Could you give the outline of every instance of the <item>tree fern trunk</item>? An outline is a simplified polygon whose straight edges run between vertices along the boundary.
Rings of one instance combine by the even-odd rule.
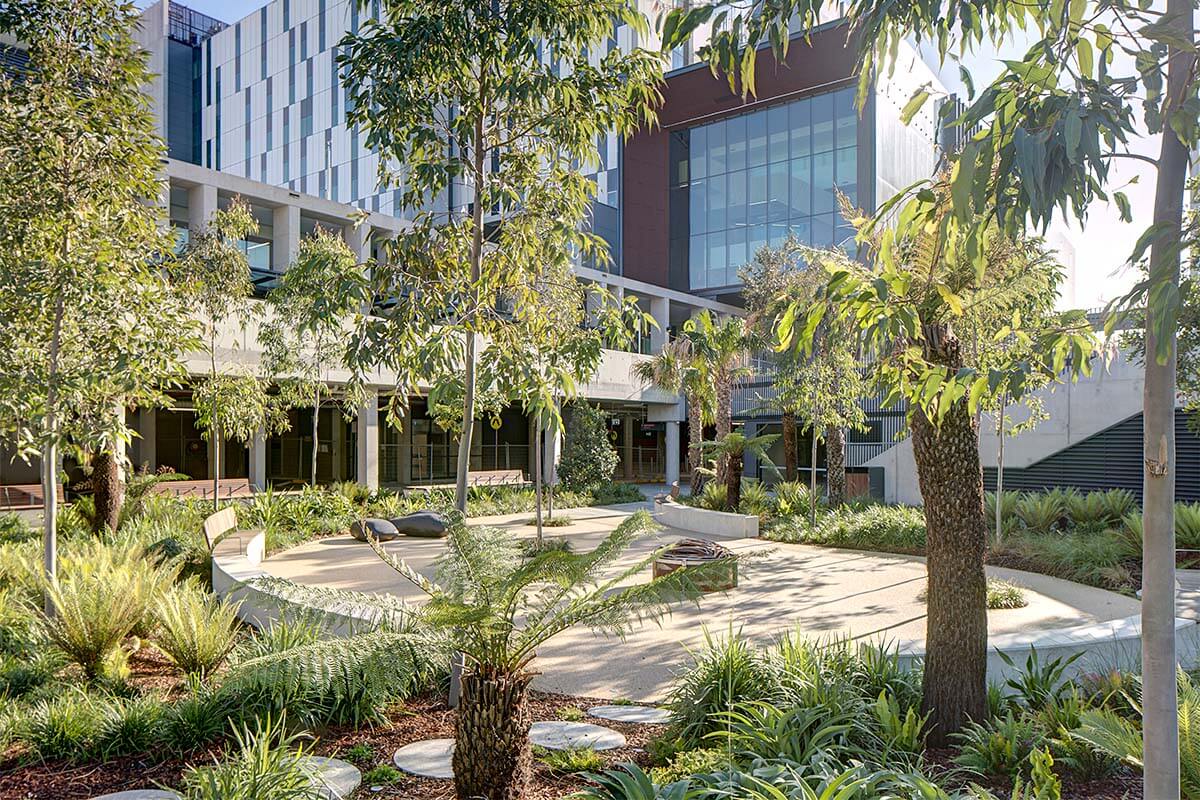
[[[105,450],[93,455],[91,480],[95,512],[93,523],[93,533],[100,534],[106,529],[117,531],[124,498],[123,485],[119,461],[113,452]]]
[[[689,397],[687,402],[688,410],[688,433],[689,437],[688,456],[688,468],[690,472],[691,493],[694,497],[700,493],[701,476],[698,470],[701,465],[701,444],[703,440],[703,419],[701,403],[697,397]]]
[[[923,711],[931,714],[930,746],[946,746],[948,735],[960,729],[969,719],[982,720],[986,711],[986,666],[987,642],[986,589],[983,561],[986,544],[982,473],[978,447],[978,430],[963,398],[946,412],[940,427],[936,427],[919,408],[913,411],[911,423],[914,453],[926,519],[928,584],[926,654],[923,676]],[[932,360],[956,371],[962,364],[959,342],[947,325],[931,326],[927,334]]]
[[[732,430],[732,378],[723,372],[718,378],[717,397],[716,435],[718,440],[723,440]],[[727,455],[721,455],[718,459],[716,472],[718,482],[728,481],[729,458]]]
[[[532,720],[527,701],[532,675],[524,672],[513,674],[477,667],[463,673],[461,698],[456,717],[455,746],[452,762],[456,795],[460,800],[519,800],[523,797],[531,775],[532,759],[529,732]]]
[[[743,454],[729,454],[728,459],[728,467],[726,479],[726,501],[727,511],[737,512],[740,505],[741,481],[743,466]]]

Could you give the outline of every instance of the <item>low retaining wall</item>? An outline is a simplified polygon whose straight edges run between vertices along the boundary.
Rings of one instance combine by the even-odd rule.
[[[1094,672],[1104,672],[1117,668],[1140,672],[1141,658],[1140,616],[1135,615],[1121,619],[1039,631],[1013,633],[990,636],[988,641],[987,674],[990,682],[1001,683],[1020,672],[1032,648],[1036,651],[1039,662],[1043,664],[1055,658],[1068,658],[1078,653],[1083,653],[1066,672],[1072,676]],[[1194,620],[1175,618],[1178,661],[1187,669],[1200,663],[1200,628]],[[926,656],[924,642],[900,641],[897,646],[901,663],[912,667]],[[1012,660],[1012,666],[1006,663],[1002,654]]]
[[[657,521],[666,526],[702,535],[714,535],[741,538],[757,538],[759,531],[759,520],[757,516],[707,510],[666,500],[654,500],[654,516]]]
[[[231,534],[220,541],[214,549],[211,560],[213,593],[219,598],[239,603],[238,618],[257,628],[264,628],[277,621],[305,615],[319,615],[322,625],[334,636],[348,636],[376,627],[382,615],[380,610],[339,602],[317,606],[295,600],[273,589],[284,582],[261,569],[260,565],[265,555],[265,534],[258,532],[245,535]]]

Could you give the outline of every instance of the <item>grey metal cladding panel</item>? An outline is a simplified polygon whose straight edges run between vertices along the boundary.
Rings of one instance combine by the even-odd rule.
[[[1004,470],[1004,486],[1006,490],[1034,490],[1056,487],[1074,487],[1084,490],[1128,489],[1141,499],[1143,487],[1142,416],[1137,414],[1026,468]],[[1200,502],[1200,439],[1188,426],[1188,413],[1176,409],[1176,498],[1181,501]],[[990,490],[995,488],[995,466],[984,466],[984,486]]]

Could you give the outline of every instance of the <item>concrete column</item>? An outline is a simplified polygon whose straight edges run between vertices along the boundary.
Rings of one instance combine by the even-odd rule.
[[[632,480],[635,476],[634,470],[633,421],[633,417],[628,415],[623,417],[622,422],[622,435],[623,439],[622,444],[624,456],[624,476],[626,480]]]
[[[378,396],[376,392],[370,392],[365,403],[359,411],[356,422],[357,430],[357,481],[371,490],[379,489],[379,438],[378,415]]]
[[[347,224],[343,230],[343,237],[349,248],[353,252],[360,263],[364,263],[371,257],[371,229],[369,225],[361,225]]]
[[[668,486],[680,480],[680,423],[676,421],[667,421],[665,425],[665,479]]]
[[[137,458],[134,469],[144,464],[152,474],[157,468],[156,441],[156,430],[157,410],[153,408],[139,408],[137,427],[140,437],[137,441]]]
[[[207,185],[199,185],[188,189],[188,204],[189,210],[188,223],[190,228],[200,230],[206,228],[218,206],[217,190],[215,186]]]
[[[294,259],[299,249],[301,223],[300,218],[300,210],[298,206],[281,206],[273,209],[273,238],[271,258],[271,267],[276,272],[282,273],[287,269]]]
[[[267,488],[267,450],[268,444],[265,429],[261,427],[255,433],[249,445],[249,480],[254,489],[260,491]]]
[[[758,477],[758,460],[756,456],[748,452],[744,454],[743,467],[743,476]],[[746,439],[752,438],[758,435],[758,424],[752,421],[748,421],[744,424],[742,432]]]
[[[651,330],[650,337],[652,355],[660,352],[667,342],[668,330],[670,323],[670,299],[665,297],[660,298],[652,297],[650,303],[651,307],[650,312],[659,328]]]

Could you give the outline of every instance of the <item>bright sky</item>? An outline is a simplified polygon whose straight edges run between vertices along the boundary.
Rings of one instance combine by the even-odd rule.
[[[1138,182],[1123,187],[1131,202],[1134,220],[1132,224],[1121,223],[1115,204],[1095,204],[1091,209],[1086,224],[1056,222],[1048,236],[1052,244],[1059,239],[1067,241],[1075,250],[1074,296],[1063,297],[1063,305],[1084,308],[1099,306],[1121,294],[1135,282],[1135,276],[1124,267],[1125,261],[1139,235],[1149,225],[1154,193],[1154,170],[1146,163],[1127,159],[1120,159],[1113,162],[1110,187],[1117,188],[1134,179]],[[263,5],[267,0],[185,0],[189,7],[227,22],[239,20]],[[964,62],[977,89],[983,88],[998,72],[998,59],[1019,57],[1024,47],[1009,45],[994,53],[975,55]],[[927,59],[950,91],[963,91],[957,65],[949,64],[940,71],[933,56],[926,52]],[[1135,143],[1135,151],[1152,156],[1157,156],[1157,138],[1146,136]],[[138,0],[140,6],[148,6],[151,0]]]

